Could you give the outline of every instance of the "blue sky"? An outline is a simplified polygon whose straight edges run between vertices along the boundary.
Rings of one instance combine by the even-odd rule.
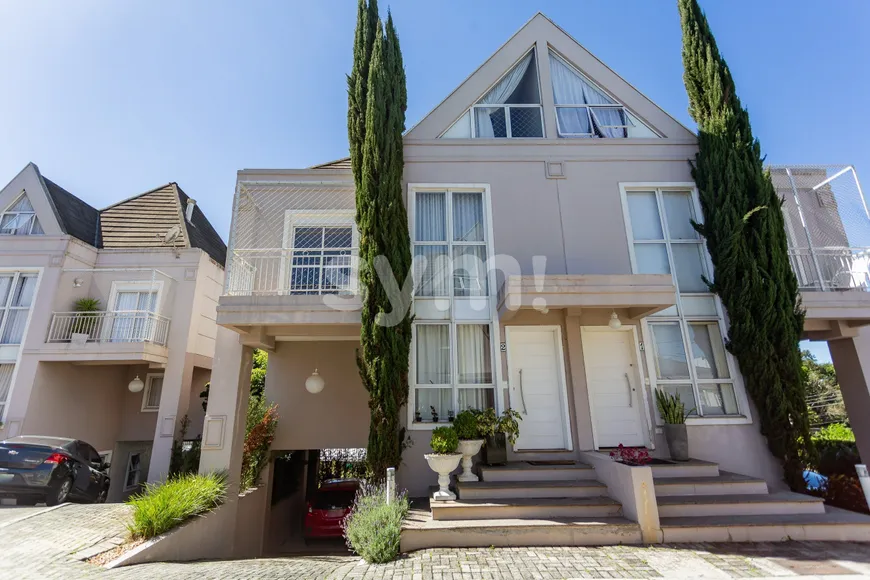
[[[228,230],[236,169],[248,167],[299,167],[346,156],[345,75],[350,67],[356,0],[256,0],[245,2],[218,0],[126,0],[122,2],[49,0],[0,3],[0,79],[0,181],[7,182],[30,160],[38,164],[43,173],[98,208],[173,180],[198,202],[224,237]],[[860,105],[870,94],[869,39],[870,1],[840,0],[822,5],[808,0],[702,1],[767,157],[773,163],[852,163],[870,184],[870,109]],[[438,0],[395,0],[390,3],[401,39],[408,77],[409,127],[425,115],[539,9],[598,57],[684,124],[692,127],[681,77],[680,32],[675,0],[600,1]]]

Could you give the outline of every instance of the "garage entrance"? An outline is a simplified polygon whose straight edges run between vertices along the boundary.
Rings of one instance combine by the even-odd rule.
[[[301,450],[273,452],[274,457],[271,470],[271,499],[263,555],[278,555],[292,553],[346,553],[347,549],[338,527],[338,523],[352,500],[354,492],[351,484],[338,482],[363,478],[365,471],[365,449],[343,449]]]

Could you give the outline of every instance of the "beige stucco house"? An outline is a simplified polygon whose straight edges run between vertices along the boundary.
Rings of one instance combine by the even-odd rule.
[[[410,364],[410,401],[403,414],[409,442],[397,480],[414,497],[427,495],[436,478],[424,459],[435,416],[444,425],[452,413],[468,407],[514,408],[522,414],[521,433],[505,468],[482,468],[483,482],[457,485],[459,500],[432,505],[431,519],[408,531],[402,546],[620,542],[731,538],[868,537],[868,519],[856,528],[829,526],[837,518],[815,499],[786,492],[779,466],[768,451],[736,362],[723,346],[728,323],[720,303],[701,279],[712,272],[705,246],[689,223],[702,217],[688,161],[697,151],[697,137],[539,13],[404,136],[404,188],[415,265],[414,334]],[[245,169],[238,172],[225,286],[217,308],[218,336],[214,379],[206,418],[201,469],[238,469],[252,347],[270,350],[265,394],[279,405],[280,419],[273,451],[366,447],[369,413],[354,359],[361,325],[355,275],[357,238],[352,173],[347,159],[302,169]],[[857,412],[870,410],[868,383],[870,342],[861,327],[870,323],[870,296],[862,286],[830,287],[811,276],[802,279],[808,338],[829,340],[848,405]],[[678,394],[695,411],[688,421],[692,463],[623,470],[609,460],[608,449],[620,445],[648,447],[657,458],[669,457],[653,395],[655,388]],[[326,383],[321,393],[308,393],[304,381],[316,370]],[[492,534],[487,521],[494,519],[516,532]],[[870,455],[870,434],[855,425],[863,450]]]
[[[31,162],[0,191],[0,389],[0,438],[31,434],[77,438],[92,444],[111,464],[110,501],[120,501],[146,481],[163,479],[168,472],[171,447],[184,414],[190,418],[187,440],[200,436],[204,412],[198,395],[210,378],[216,335],[215,310],[224,279],[226,247],[199,207],[173,182],[99,211],[42,175]],[[74,310],[77,299],[99,299],[99,310],[85,316]]]

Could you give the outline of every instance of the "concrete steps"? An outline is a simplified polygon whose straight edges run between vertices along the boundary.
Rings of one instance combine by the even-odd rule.
[[[677,496],[656,496],[660,518],[680,517],[741,516],[764,515],[813,514],[823,514],[825,510],[824,504],[821,498],[790,492],[781,492],[772,494],[695,495]]]
[[[461,500],[431,503],[432,518],[437,521],[509,519],[589,518],[622,516],[622,507],[620,503],[608,497],[582,497],[580,498],[542,498],[538,499],[518,498],[499,500]]]
[[[596,480],[587,479],[583,480],[563,480],[524,482],[508,481],[500,481],[458,482],[455,487],[459,500],[482,500],[520,498],[538,499],[543,498],[573,498],[606,496],[607,491],[606,486]]]
[[[655,464],[650,465],[654,479],[671,478],[702,477],[716,477],[720,475],[718,464],[695,459],[692,459],[686,462],[678,462]]]
[[[702,519],[694,517],[661,517],[660,522],[665,543],[690,542],[753,542],[804,541],[837,541],[870,542],[870,516],[824,505],[824,512],[812,514],[718,516],[706,517]]]
[[[511,462],[502,466],[487,466],[483,465],[479,467],[481,479],[488,482],[532,482],[555,481],[570,481],[596,479],[595,469],[590,466],[580,463],[561,465],[533,465],[527,462]]]
[[[708,495],[768,494],[767,484],[763,479],[720,471],[718,476],[694,477],[654,477],[655,492],[658,497],[671,496]]]

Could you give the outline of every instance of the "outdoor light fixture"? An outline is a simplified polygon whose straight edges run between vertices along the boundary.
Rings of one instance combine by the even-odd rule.
[[[612,330],[617,330],[621,328],[622,324],[617,314],[614,310],[611,315],[608,325]]]
[[[307,378],[305,382],[305,387],[307,391],[313,394],[319,393],[323,390],[325,386],[325,382],[318,372],[316,368],[312,375]]]
[[[144,383],[137,375],[128,385],[128,390],[132,393],[137,393],[142,391],[144,387]]]
[[[73,286],[77,288],[82,286],[84,281],[82,278],[75,278],[73,281]]]

